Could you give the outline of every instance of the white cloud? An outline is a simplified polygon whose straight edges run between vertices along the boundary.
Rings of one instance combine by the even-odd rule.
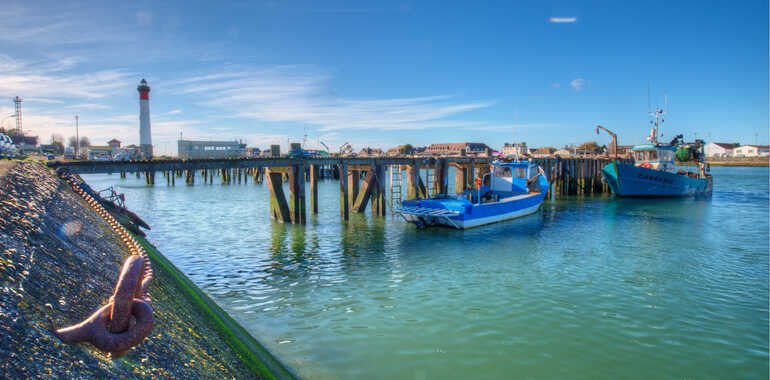
[[[274,66],[265,68],[225,72],[186,78],[173,83],[178,94],[195,94],[204,97],[199,105],[220,108],[234,116],[254,119],[266,122],[293,122],[313,125],[324,131],[348,129],[407,130],[458,126],[463,123],[449,119],[465,112],[493,106],[496,102],[488,100],[460,101],[449,95],[379,99],[352,99],[331,95],[326,83],[329,77],[310,66]]]
[[[106,105],[93,103],[85,103],[83,104],[76,104],[68,106],[68,108],[83,109],[94,110],[98,110],[109,109],[110,107]]]
[[[585,88],[586,84],[586,80],[582,78],[579,78],[575,79],[570,82],[570,86],[576,91],[580,91]]]
[[[175,109],[165,113],[168,115],[175,115],[183,113],[181,112],[183,111],[179,109]]]
[[[573,23],[577,22],[577,18],[575,17],[550,17],[549,20],[550,23]]]

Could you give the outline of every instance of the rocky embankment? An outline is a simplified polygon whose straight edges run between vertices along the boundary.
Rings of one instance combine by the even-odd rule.
[[[152,297],[155,323],[148,338],[120,359],[111,358],[87,344],[69,345],[61,343],[53,333],[54,329],[78,323],[109,301],[124,259],[130,254],[109,225],[90,209],[79,196],[42,164],[31,162],[0,162],[0,373],[7,378],[31,378],[46,377],[69,378],[255,378],[254,374],[211,325],[210,319],[190,302],[177,282],[165,271],[157,270],[149,291]]]

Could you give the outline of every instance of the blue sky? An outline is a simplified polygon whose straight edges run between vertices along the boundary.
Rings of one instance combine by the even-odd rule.
[[[653,106],[668,94],[669,110],[662,133],[667,137],[680,133],[721,142],[768,143],[768,1],[721,2],[685,1],[623,2],[610,1],[512,2],[308,2],[129,2],[115,3],[11,2],[0,10],[0,100],[0,115],[12,114],[12,96],[24,97],[24,128],[48,141],[52,133],[74,135],[73,115],[80,115],[80,133],[99,145],[114,137],[128,143],[138,143],[138,82],[142,77],[149,81],[153,136],[156,152],[175,153],[179,132],[191,139],[244,139],[252,146],[302,141],[304,134],[311,149],[321,140],[334,148],[349,140],[357,149],[367,146],[386,148],[403,143],[418,145],[441,142],[480,141],[499,148],[507,140],[525,141],[531,146],[556,146],[594,140],[605,144],[609,138],[593,133],[597,123],[617,132],[621,144],[641,143],[648,133],[647,88],[651,87]]]

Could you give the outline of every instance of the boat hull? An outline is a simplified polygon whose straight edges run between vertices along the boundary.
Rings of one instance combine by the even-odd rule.
[[[446,226],[461,229],[467,229],[517,218],[532,214],[537,212],[545,197],[545,192],[539,192],[517,197],[509,201],[504,201],[486,204],[473,205],[465,208],[462,213],[450,216],[436,216],[403,212],[400,213],[404,218],[408,222],[414,223],[421,227],[434,226]],[[420,207],[420,201],[405,201],[403,205],[407,207],[412,206]]]
[[[620,163],[614,161],[603,168],[602,173],[613,194],[623,197],[703,197],[712,195],[712,178],[694,178],[678,174]]]

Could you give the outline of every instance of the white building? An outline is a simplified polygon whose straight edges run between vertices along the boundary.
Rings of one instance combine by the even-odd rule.
[[[504,143],[501,153],[506,157],[510,157],[523,156],[529,154],[529,151],[527,147],[526,142],[519,143]]]
[[[733,150],[738,144],[720,143],[711,142],[705,145],[704,150],[706,157],[728,157],[732,156]]]
[[[767,157],[770,153],[770,148],[766,145],[745,145],[743,146],[735,147],[732,151],[732,157]]]

